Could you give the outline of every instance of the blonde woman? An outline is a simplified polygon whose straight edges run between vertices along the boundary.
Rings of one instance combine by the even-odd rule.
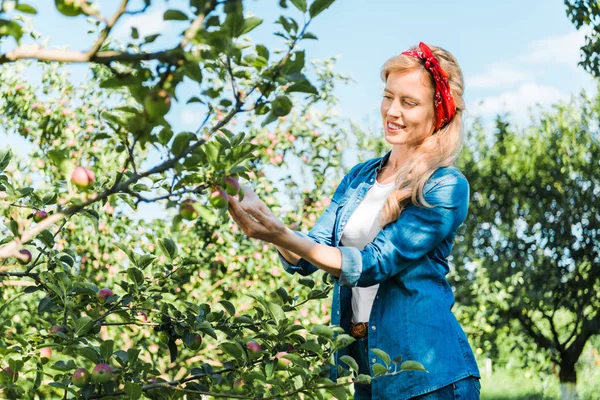
[[[232,199],[229,213],[247,236],[275,244],[286,272],[308,275],[320,269],[334,276],[332,324],[340,325],[357,340],[336,354],[336,367],[341,355],[350,354],[358,362],[361,373],[370,374],[372,365],[381,361],[370,349],[382,349],[390,355],[421,362],[428,372],[409,371],[374,379],[370,385],[355,385],[355,399],[480,399],[480,375],[475,358],[466,337],[451,310],[454,303],[453,292],[445,277],[449,269],[448,261],[456,231],[466,218],[469,199],[469,184],[461,172],[453,166],[462,145],[463,79],[461,69],[453,56],[442,48],[421,44],[386,61],[381,70],[385,88],[382,94],[381,114],[385,139],[392,147],[385,155],[354,166],[339,184],[327,209],[307,235],[285,227],[249,188],[244,188],[246,195],[242,202]],[[336,379],[338,370],[334,366],[331,378]]]

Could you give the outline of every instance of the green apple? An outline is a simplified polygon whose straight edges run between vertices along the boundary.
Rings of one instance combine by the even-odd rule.
[[[185,199],[181,204],[179,210],[179,215],[180,215],[182,219],[189,220],[193,220],[197,218],[198,214],[194,206],[194,203],[196,203],[196,200],[190,199]]]
[[[92,372],[92,382],[102,384],[112,380],[112,369],[109,365],[104,363],[100,363],[95,366]]]
[[[227,208],[229,202],[227,193],[223,190],[221,189],[217,189],[210,194],[209,201],[211,205],[215,208],[220,209]]]
[[[171,106],[171,99],[167,91],[163,89],[155,90],[148,93],[144,99],[144,106],[148,115],[151,119],[164,117],[170,110]]]

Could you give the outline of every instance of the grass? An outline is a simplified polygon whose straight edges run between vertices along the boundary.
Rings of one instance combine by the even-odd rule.
[[[560,400],[560,383],[557,376],[538,376],[522,371],[497,370],[489,377],[483,377],[481,382],[482,386],[481,395],[481,400]],[[593,367],[578,371],[577,391],[579,396],[579,400],[600,400],[600,367]]]

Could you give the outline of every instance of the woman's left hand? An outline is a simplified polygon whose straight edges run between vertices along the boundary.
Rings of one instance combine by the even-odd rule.
[[[241,189],[244,193],[243,201],[239,201],[233,196],[229,196],[229,206],[228,211],[237,224],[248,237],[258,239],[269,243],[276,244],[277,240],[282,238],[286,231],[286,227],[270,210],[261,200],[251,188],[241,185]]]

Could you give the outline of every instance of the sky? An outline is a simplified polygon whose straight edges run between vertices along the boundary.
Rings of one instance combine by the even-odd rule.
[[[310,31],[318,36],[318,41],[302,41],[308,59],[322,59],[338,55],[337,71],[352,75],[353,83],[335,89],[340,101],[338,112],[342,118],[349,118],[370,128],[380,129],[379,108],[383,85],[378,73],[385,60],[422,41],[444,48],[454,54],[462,68],[465,81],[466,119],[467,124],[478,118],[489,121],[499,113],[509,113],[509,119],[520,126],[528,123],[529,109],[537,104],[547,107],[585,89],[592,93],[596,91],[595,81],[577,64],[580,58],[580,48],[584,42],[584,33],[577,31],[567,17],[563,0],[509,0],[501,1],[479,0],[430,0],[426,2],[390,0],[337,0],[334,4],[311,22]],[[27,0],[41,12],[34,18],[36,29],[45,37],[50,37],[49,45],[85,50],[95,38],[85,34],[88,26],[84,18],[66,18],[57,13],[51,0]],[[162,33],[155,46],[169,46],[180,41],[179,35],[184,26],[180,23],[161,20],[166,8],[181,8],[190,2],[180,0],[153,0],[153,5],[145,15],[124,17],[114,29],[113,34],[126,40],[133,25],[144,35]],[[270,48],[282,48],[281,39],[273,35],[279,28],[274,22],[282,12],[276,0],[248,0],[244,3],[247,11],[264,19],[264,23],[251,33],[254,42],[266,44]],[[189,108],[174,106],[169,116],[176,130],[189,130],[198,126],[204,116]],[[121,0],[102,0],[102,12],[110,16]],[[74,79],[84,79],[85,66],[73,66]],[[285,13],[301,21],[302,15],[290,5]],[[32,70],[24,79],[39,81],[39,74]],[[15,141],[21,152],[27,152],[27,145],[21,141]],[[137,9],[142,0],[131,0],[129,9]],[[0,131],[0,144],[6,137]]]

